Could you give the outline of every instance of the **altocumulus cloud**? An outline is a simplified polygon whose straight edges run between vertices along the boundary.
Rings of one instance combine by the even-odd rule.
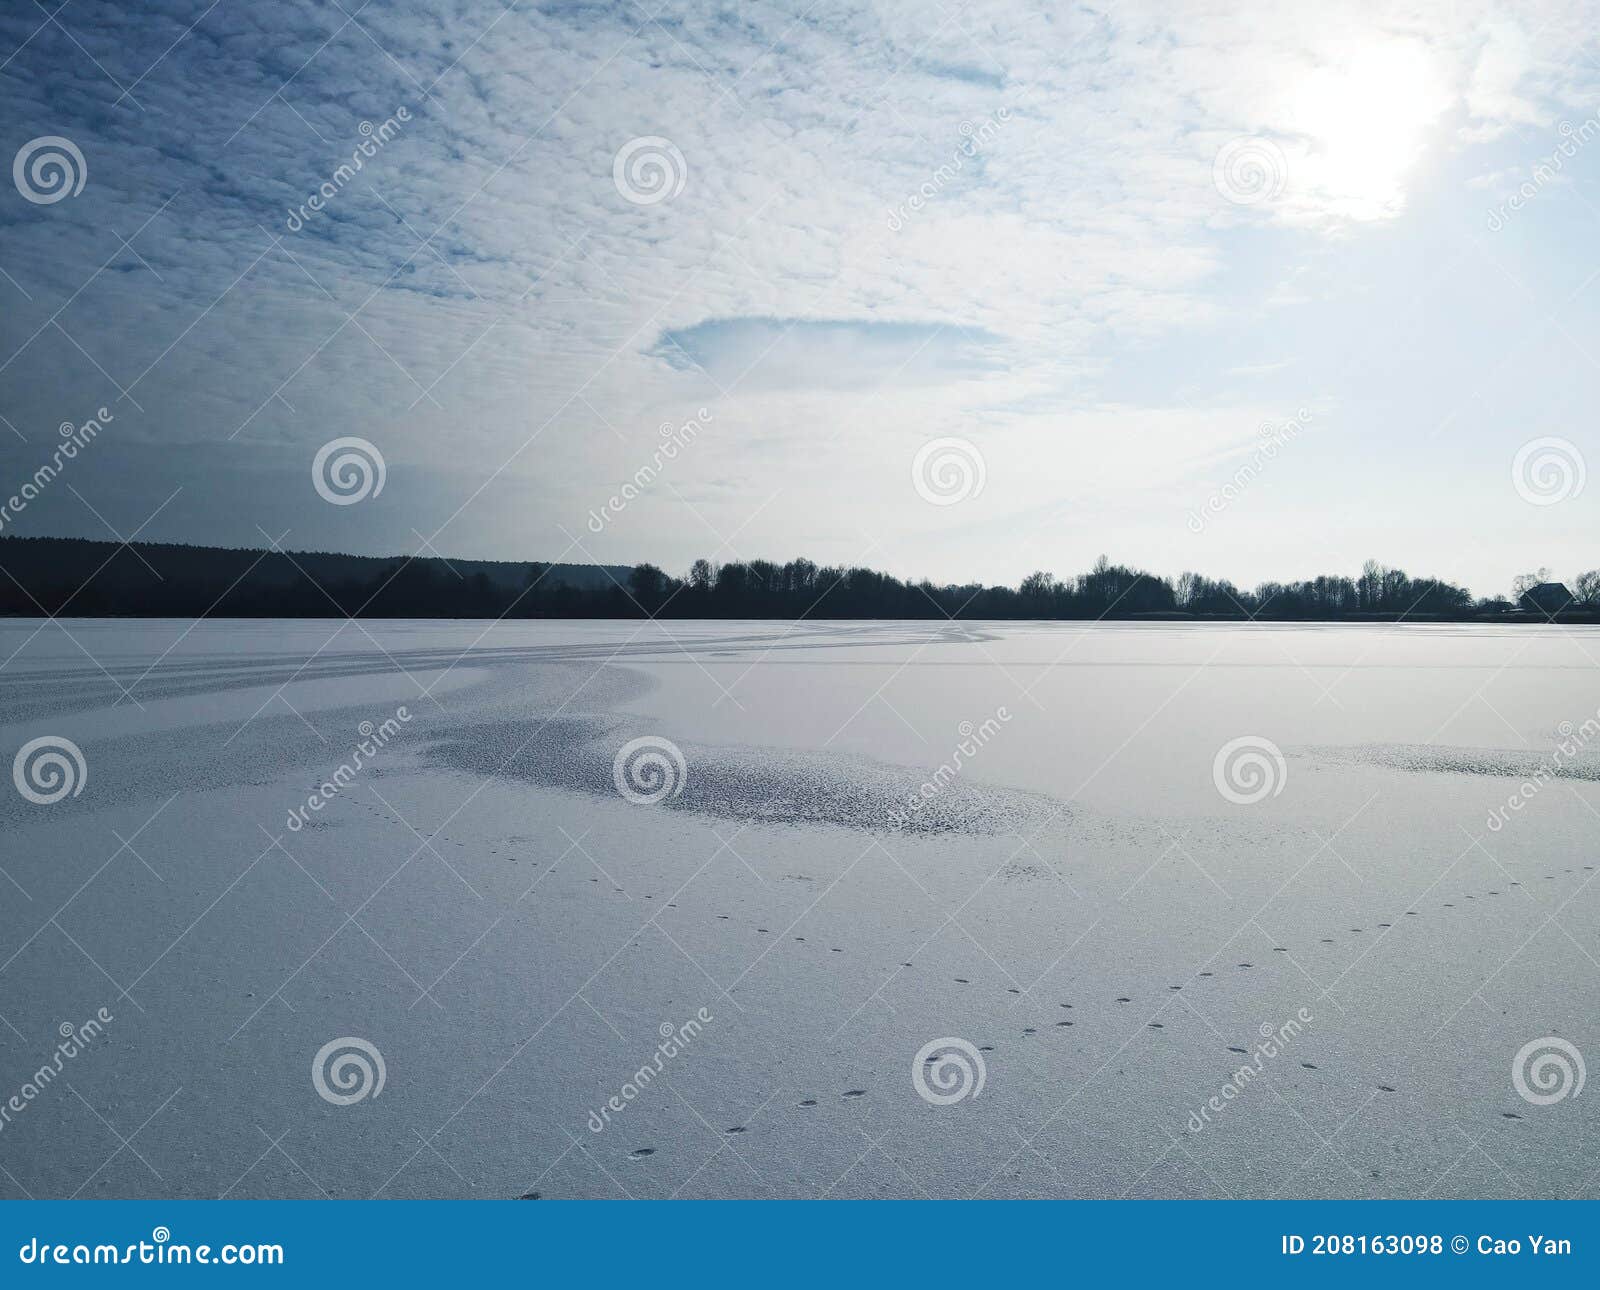
[[[805,10],[672,0],[653,19],[637,6],[524,8],[487,0],[375,0],[367,5],[78,0],[55,15],[17,4],[0,11],[0,112],[8,155],[43,134],[71,138],[89,162],[83,193],[46,207],[0,192],[0,467],[29,474],[59,424],[108,405],[117,419],[73,485],[117,527],[131,530],[181,487],[142,536],[250,543],[288,531],[287,546],[414,550],[420,533],[445,552],[555,558],[587,512],[650,456],[659,427],[711,406],[714,430],[588,554],[682,563],[743,526],[738,552],[855,559],[877,534],[817,524],[844,473],[861,479],[860,512],[918,545],[881,548],[886,563],[1008,575],[1004,517],[1047,505],[1050,479],[994,468],[973,531],[931,536],[905,473],[916,447],[941,434],[974,438],[1004,463],[1044,460],[1110,481],[1148,455],[1137,426],[1173,424],[1178,407],[1159,386],[1116,392],[1118,430],[1106,431],[1104,376],[1118,347],[1178,333],[1226,307],[1213,293],[1230,235],[1273,226],[1316,237],[1404,212],[1409,143],[1455,104],[1479,140],[1552,113],[1583,90],[1568,54],[1581,9],[1528,32],[1506,17],[1486,39],[1444,2],[1383,8],[1388,28],[1459,33],[1396,44],[1356,12],[1307,24],[1271,5],[1226,15],[1126,4],[1108,15],[1044,4],[975,2],[953,23],[932,22],[918,8],[822,2]],[[1391,115],[1410,132],[1364,176],[1336,164],[1369,141],[1281,105],[1301,81],[1337,103],[1336,69],[1359,37],[1377,66],[1422,69]],[[1238,135],[1271,135],[1292,163],[1281,203],[1248,209],[1218,199],[1211,170],[1219,146]],[[388,461],[388,487],[368,505],[332,509],[312,492],[307,466],[319,445],[347,433],[372,440]],[[638,137],[668,138],[686,167],[672,199],[641,206],[618,193],[613,159]],[[1184,395],[1207,404],[1190,461],[1250,443],[1258,404],[1221,386]],[[105,533],[67,489],[31,508],[28,532]],[[931,182],[968,135],[1004,108],[1007,120],[952,182]],[[356,172],[340,169],[402,107],[408,118]],[[883,214],[907,193],[934,193],[899,234]],[[336,195],[292,232],[284,217],[328,184]],[[710,531],[681,522],[682,502],[693,502]],[[1074,435],[1097,436],[1080,458]]]

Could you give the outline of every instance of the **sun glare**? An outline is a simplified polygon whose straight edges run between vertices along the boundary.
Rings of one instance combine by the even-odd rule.
[[[1427,49],[1413,40],[1393,39],[1356,48],[1339,62],[1327,64],[1308,76],[1298,89],[1291,111],[1292,128],[1308,142],[1308,152],[1300,166],[1301,189],[1332,213],[1352,219],[1376,219],[1394,215],[1404,203],[1404,181],[1420,155],[1428,129],[1449,105],[1449,94]]]

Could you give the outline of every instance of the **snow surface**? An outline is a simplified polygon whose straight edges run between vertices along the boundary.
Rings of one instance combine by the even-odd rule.
[[[1600,1057],[1599,748],[1582,731],[1600,707],[1600,631],[1551,627],[1082,624],[172,621],[0,622],[0,727],[6,759],[43,734],[73,740],[89,768],[80,794],[46,806],[0,792],[0,1106],[54,1058],[61,1028],[106,1010],[114,1019],[0,1125],[0,1196],[1588,1196],[1600,1188],[1600,1113],[1592,1091],[1540,1107],[1514,1090],[1513,1057],[1527,1042],[1553,1036]],[[670,739],[688,768],[680,793],[654,806],[625,801],[612,778],[616,750],[642,735]],[[311,1078],[318,1050],[343,1036],[365,1039],[384,1057],[383,1091],[346,1106],[324,1101]],[[1212,779],[1217,750],[1242,735],[1269,739],[1284,755],[1281,791],[1251,805],[1229,802]],[[931,1105],[912,1084],[918,1052],[948,1036],[982,1050],[983,1090],[950,1105]],[[400,704],[412,720],[299,832],[286,820]],[[985,720],[990,733],[900,829],[889,822]],[[1313,1018],[1242,1084],[1233,1072],[1301,1009]],[[703,1011],[711,1019],[653,1074],[661,1037]],[[1487,822],[1544,765],[1554,771],[1497,830]]]

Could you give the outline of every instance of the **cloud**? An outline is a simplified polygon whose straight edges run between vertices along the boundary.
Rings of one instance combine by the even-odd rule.
[[[1554,5],[1535,31],[1490,3],[1347,6],[1316,12],[1267,4],[1119,5],[1108,12],[979,0],[930,24],[924,5],[819,3],[806,13],[675,0],[651,19],[644,9],[411,0],[344,10],[312,2],[208,7],[208,0],[76,0],[52,21],[14,6],[0,13],[0,117],[11,152],[40,134],[71,137],[88,159],[83,195],[44,207],[0,188],[0,361],[0,467],[24,474],[59,422],[114,405],[118,471],[82,474],[96,508],[130,528],[177,485],[161,534],[240,543],[289,527],[289,541],[363,551],[414,549],[418,534],[463,555],[556,557],[575,521],[633,472],[660,424],[715,404],[715,425],[595,556],[680,562],[733,534],[784,555],[815,530],[837,493],[818,445],[862,441],[885,490],[864,516],[909,528],[925,519],[892,466],[937,432],[1028,448],[1038,466],[1013,495],[993,483],[994,536],[958,555],[974,570],[1005,563],[1005,512],[1032,514],[1041,488],[1134,488],[1116,454],[1140,443],[1160,473],[1197,468],[1182,427],[1187,416],[1255,424],[1228,382],[1249,354],[1226,353],[1177,401],[1154,370],[1144,391],[1106,390],[1107,371],[1138,369],[1143,354],[1271,327],[1275,311],[1317,307],[1325,292],[1279,290],[1303,262],[1376,226],[1402,226],[1439,150],[1551,122],[1595,88],[1588,64],[1571,56],[1584,9]],[[344,433],[380,444],[401,506],[327,508],[309,486],[315,449]],[[1282,193],[1266,204],[1231,202],[1213,175],[1219,149],[1239,137],[1271,139],[1287,161]],[[617,152],[639,137],[667,138],[682,159],[681,190],[643,203],[613,176]],[[404,107],[410,118],[355,170],[351,159]],[[40,508],[52,523],[95,533],[92,518]],[[861,539],[839,520],[837,549]]]
[[[818,390],[857,390],[897,384],[941,385],[999,369],[1001,339],[979,328],[896,322],[762,318],[709,319],[690,327],[666,330],[650,353],[674,366],[698,368],[719,385],[736,384],[745,391],[803,387]]]

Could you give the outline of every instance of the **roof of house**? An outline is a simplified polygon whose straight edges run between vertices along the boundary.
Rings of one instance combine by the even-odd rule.
[[[1544,582],[1530,588],[1522,593],[1521,600],[1537,606],[1559,608],[1563,607],[1573,600],[1573,595],[1562,582]]]

